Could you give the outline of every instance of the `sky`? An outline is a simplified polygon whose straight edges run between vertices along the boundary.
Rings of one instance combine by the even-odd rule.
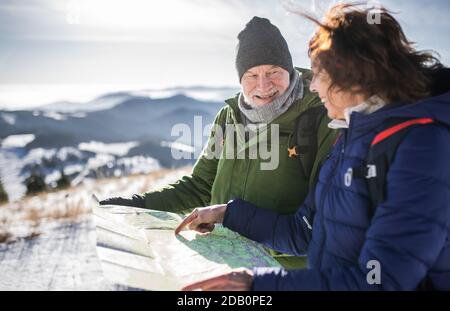
[[[32,99],[43,101],[68,100],[92,90],[114,90],[118,88],[158,88],[195,85],[212,86],[239,86],[234,64],[235,50],[238,33],[253,16],[267,17],[281,30],[289,46],[296,66],[309,66],[307,55],[307,44],[315,26],[287,10],[286,6],[310,11],[320,16],[329,5],[338,1],[326,0],[95,0],[0,0],[0,108],[18,108],[36,104]],[[419,49],[433,49],[440,53],[442,61],[450,65],[450,23],[448,19],[450,4],[449,0],[380,0],[382,4],[394,11],[410,40],[416,42]]]

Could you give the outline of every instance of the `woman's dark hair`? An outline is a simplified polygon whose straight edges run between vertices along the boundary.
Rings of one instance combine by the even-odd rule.
[[[417,51],[413,48],[413,42],[408,41],[400,25],[387,9],[383,7],[371,8],[364,4],[341,3],[334,6],[329,10],[322,21],[303,13],[299,13],[319,26],[309,44],[309,55],[314,65],[320,70],[324,70],[329,74],[332,84],[330,88],[338,88],[342,90],[350,90],[369,96],[376,94],[388,101],[410,102],[429,96],[430,82],[428,72],[442,67],[438,59],[429,52]],[[369,17],[380,13],[378,23],[370,23]]]

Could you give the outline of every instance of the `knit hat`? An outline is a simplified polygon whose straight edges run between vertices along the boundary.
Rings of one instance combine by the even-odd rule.
[[[261,65],[276,65],[292,73],[293,67],[292,58],[287,43],[277,27],[272,24],[268,19],[255,16],[247,23],[245,27],[238,35],[238,43],[236,49],[236,67],[239,77],[239,81],[241,81],[243,74],[250,68]]]

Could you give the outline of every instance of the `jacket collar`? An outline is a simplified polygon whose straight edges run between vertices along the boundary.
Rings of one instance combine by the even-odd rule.
[[[350,124],[351,114],[354,112],[360,113],[366,115],[368,115],[384,107],[386,103],[382,98],[376,95],[374,95],[359,105],[347,108],[344,111],[344,120],[338,119],[333,119],[328,125],[329,128],[334,129],[348,128]]]

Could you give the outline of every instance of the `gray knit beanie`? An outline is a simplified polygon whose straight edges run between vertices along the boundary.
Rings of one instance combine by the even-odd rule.
[[[293,70],[292,58],[287,43],[277,27],[272,24],[268,19],[255,16],[247,23],[245,27],[238,35],[238,43],[236,49],[236,67],[239,77],[239,81],[241,81],[243,74],[250,68],[261,65],[276,65],[286,70],[291,74]]]

